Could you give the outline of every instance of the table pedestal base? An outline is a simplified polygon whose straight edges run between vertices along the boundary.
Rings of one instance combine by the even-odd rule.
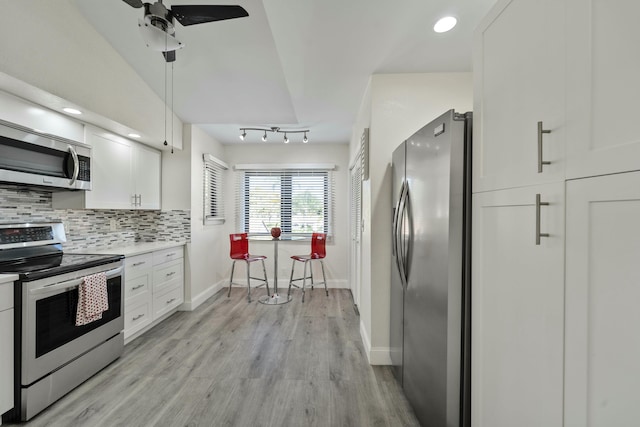
[[[263,304],[270,305],[275,305],[286,304],[292,300],[292,296],[288,296],[285,292],[281,294],[274,294],[271,296],[265,295],[259,298],[259,302]]]

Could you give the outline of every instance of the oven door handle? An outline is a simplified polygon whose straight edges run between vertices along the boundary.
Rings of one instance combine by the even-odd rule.
[[[75,279],[67,281],[44,286],[42,287],[33,289],[29,291],[29,295],[34,295],[46,293],[50,293],[62,289],[71,289],[79,286],[83,282],[84,278]],[[123,267],[119,267],[112,270],[107,271],[106,274],[107,279],[120,275],[123,271]]]

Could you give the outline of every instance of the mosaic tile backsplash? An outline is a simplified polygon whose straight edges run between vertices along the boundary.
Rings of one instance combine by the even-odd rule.
[[[70,251],[91,248],[97,249],[128,245],[137,242],[168,241],[190,241],[190,212],[185,210],[158,211],[138,210],[92,210],[52,209],[52,193],[46,191],[26,189],[0,185],[0,223],[26,222],[62,221],[65,227],[67,242],[63,245],[64,251]],[[115,220],[115,231],[112,231],[112,220]]]

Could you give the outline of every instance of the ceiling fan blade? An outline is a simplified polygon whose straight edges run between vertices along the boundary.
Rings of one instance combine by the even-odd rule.
[[[122,0],[131,6],[135,8],[139,8],[143,7],[143,1],[141,0]]]
[[[174,62],[176,59],[176,52],[174,49],[173,51],[169,51],[163,52],[162,53],[167,63]]]
[[[236,5],[176,5],[171,8],[172,14],[178,22],[184,26],[216,21],[238,18],[249,16],[247,12],[243,7]]]

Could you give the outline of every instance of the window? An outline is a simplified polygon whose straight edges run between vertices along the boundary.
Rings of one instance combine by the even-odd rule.
[[[245,232],[256,234],[267,234],[272,227],[280,227],[283,233],[303,235],[319,232],[331,234],[332,226],[333,176],[329,169],[297,169],[245,170],[239,173],[237,199],[238,228]]]
[[[204,166],[204,171],[203,175],[204,179],[203,191],[204,195],[203,206],[203,219],[204,225],[223,224],[225,220],[224,193],[224,171],[229,168],[225,163],[209,154],[203,154]]]

